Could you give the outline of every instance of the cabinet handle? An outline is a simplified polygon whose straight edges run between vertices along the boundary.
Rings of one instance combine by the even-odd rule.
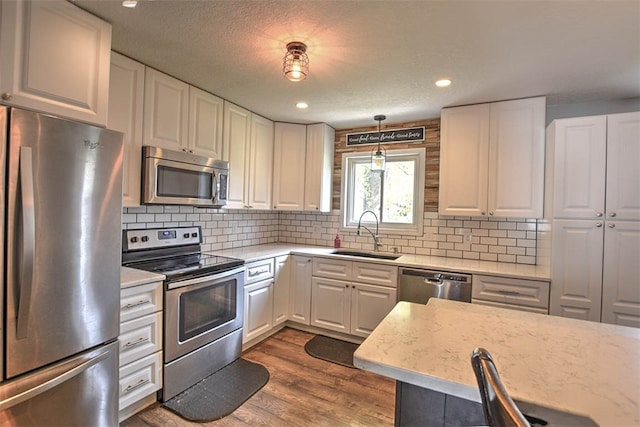
[[[614,212],[610,212],[609,216],[612,217],[616,217],[616,213]]]
[[[189,150],[189,153],[193,153],[193,150]]]
[[[603,213],[601,212],[597,212],[596,215],[596,217],[601,218],[603,215]]]
[[[268,267],[267,269],[249,271],[249,277],[253,277],[261,274],[268,273],[269,271]]]
[[[598,222],[597,224],[596,222],[596,227],[600,228],[601,227],[604,225],[600,222]]]
[[[127,387],[124,391],[124,393],[128,393],[150,382],[150,380],[148,379],[140,379],[135,385],[131,385]]]
[[[129,309],[138,306],[143,305],[151,302],[148,300],[141,300],[135,303],[129,303],[123,308]]]
[[[615,228],[615,224],[613,223],[608,223],[608,227],[611,228]]]
[[[485,214],[485,211],[482,211],[481,214],[483,216],[485,216],[486,212]]]
[[[150,338],[146,337],[142,337],[137,340],[132,342],[127,342],[124,346],[124,348],[130,348],[145,342],[148,342]]]
[[[11,100],[12,98],[12,94],[7,92],[6,92],[2,94],[2,99],[6,101]]]
[[[184,152],[187,152],[187,149],[186,148],[182,148],[183,153]]]
[[[520,293],[516,291],[498,290],[497,291],[498,293],[507,295],[516,296],[520,295]]]
[[[345,288],[349,288],[349,285],[347,284],[346,283]]]
[[[493,216],[494,214],[493,210],[492,212],[491,210],[489,213],[490,216]]]

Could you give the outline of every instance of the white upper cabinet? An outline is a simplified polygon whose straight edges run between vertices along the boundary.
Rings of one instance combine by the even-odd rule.
[[[144,144],[178,151],[187,151],[188,128],[189,85],[179,80],[151,68],[147,67],[145,79],[144,123],[143,140]]]
[[[275,127],[273,193],[273,208],[279,210],[304,210],[305,182],[306,131],[306,125],[276,122]]]
[[[544,153],[545,97],[534,98],[442,109],[441,121],[440,183],[439,198],[439,214],[444,215],[465,216],[534,218],[542,216],[544,180]]]
[[[323,123],[307,125],[306,146],[305,177],[304,210],[312,211],[331,212],[332,192],[332,180],[334,147],[335,133],[334,129]]]
[[[105,126],[107,121],[111,35],[111,25],[66,1],[3,1],[0,28],[0,89],[3,104],[23,107],[89,123]]]
[[[189,90],[189,118],[188,141],[187,147],[189,152],[199,155],[212,158],[221,159],[222,155],[223,127],[223,99],[190,85]]]
[[[640,220],[640,129],[640,112],[601,116],[593,116],[556,120],[549,127],[547,131],[549,171],[550,175],[549,181],[553,183],[548,199],[551,198],[553,218],[636,220]]]
[[[226,208],[231,209],[271,209],[271,191],[273,160],[273,122],[229,102],[224,102],[223,160],[229,161],[228,198]]]
[[[640,220],[640,112],[607,115],[607,140],[606,205],[606,219],[627,220]]]
[[[123,186],[123,207],[129,207],[140,206],[142,138],[144,80],[145,66],[140,63],[112,51],[109,92],[109,109],[107,123],[107,128],[119,131],[124,133]]]

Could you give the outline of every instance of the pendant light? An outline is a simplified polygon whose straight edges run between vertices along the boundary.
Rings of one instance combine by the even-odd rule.
[[[386,164],[386,149],[383,147],[381,147],[381,137],[380,126],[381,121],[386,119],[386,115],[374,115],[374,120],[378,121],[378,143],[377,150],[374,152],[372,149],[371,156],[371,166],[370,168],[371,172],[380,172],[385,170]],[[381,148],[384,150],[384,154],[381,150]]]
[[[306,51],[307,47],[303,42],[294,41],[287,44],[287,52],[284,58],[283,65],[283,74],[288,79],[295,82],[304,80],[309,72],[309,60]]]

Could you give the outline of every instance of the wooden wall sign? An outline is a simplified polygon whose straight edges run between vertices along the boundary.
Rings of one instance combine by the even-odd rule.
[[[352,146],[378,144],[379,138],[381,144],[405,143],[407,142],[424,141],[425,133],[425,127],[414,127],[416,128],[411,128],[392,130],[383,130],[380,132],[375,131],[371,132],[355,133],[346,134],[346,146]]]

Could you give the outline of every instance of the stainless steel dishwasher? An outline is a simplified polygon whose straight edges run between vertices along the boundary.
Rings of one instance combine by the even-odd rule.
[[[466,302],[471,302],[472,276],[467,274],[455,273],[413,268],[400,268],[400,276],[398,294],[398,301],[406,301],[423,304],[426,304],[430,297],[436,298],[447,299]]]

